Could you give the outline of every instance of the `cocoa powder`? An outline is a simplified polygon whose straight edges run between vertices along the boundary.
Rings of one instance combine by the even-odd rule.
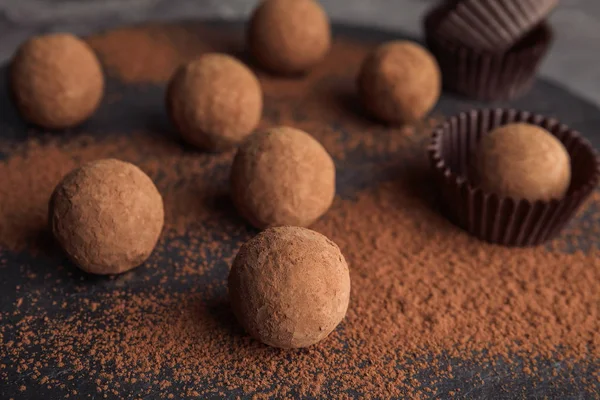
[[[228,198],[228,176],[234,152],[214,155],[194,152],[165,134],[153,133],[47,136],[5,146],[7,155],[0,169],[0,271],[18,275],[18,287],[1,279],[0,378],[25,397],[51,390],[63,397],[80,398],[84,392],[102,397],[215,397],[246,395],[258,398],[329,397],[429,398],[437,396],[462,398],[490,386],[490,377],[499,377],[493,392],[525,397],[532,386],[541,385],[563,398],[571,386],[597,397],[600,377],[595,366],[600,358],[600,260],[597,240],[600,226],[600,192],[596,192],[569,229],[546,248],[512,249],[484,244],[451,225],[437,210],[425,160],[426,126],[390,130],[371,121],[343,100],[352,92],[357,68],[370,46],[337,40],[330,56],[305,78],[291,81],[261,76],[265,99],[263,128],[284,123],[311,132],[335,158],[340,189],[331,209],[311,227],[338,244],[348,263],[353,287],[346,319],[326,340],[305,350],[284,351],[266,347],[245,335],[230,311],[226,287],[228,269],[240,245],[256,233],[236,213]],[[51,190],[66,172],[86,161],[112,157],[135,163],[154,180],[165,202],[165,229],[155,252],[142,267],[116,278],[100,279],[81,274],[37,239],[45,233],[45,213]],[[194,52],[181,43],[170,45],[174,55],[161,66],[130,74],[132,60],[111,61],[116,76],[163,83],[173,60]],[[151,45],[154,41],[144,28],[125,31]],[[108,32],[95,48],[118,46]],[[471,394],[462,393],[458,380],[474,389]],[[153,26],[152,31],[167,35],[169,30]],[[129,35],[121,32],[118,40],[127,42]]]
[[[88,39],[89,45],[98,53],[109,71],[117,75],[124,80],[133,83],[155,82],[160,83],[168,80],[176,69],[182,64],[196,57],[200,51],[206,51],[210,48],[206,39],[201,39],[203,31],[199,28],[189,29],[173,25],[165,26],[146,25],[139,27],[126,27],[91,36]]]

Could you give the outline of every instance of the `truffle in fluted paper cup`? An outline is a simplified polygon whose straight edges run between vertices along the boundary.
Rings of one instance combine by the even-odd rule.
[[[509,246],[529,246],[538,245],[556,236],[574,215],[579,207],[591,193],[600,180],[600,160],[596,152],[581,134],[554,119],[524,111],[508,109],[489,109],[464,112],[448,119],[434,130],[429,150],[430,161],[443,199],[444,211],[448,218],[471,234],[488,242]],[[469,168],[472,163],[475,150],[483,136],[502,125],[523,122],[541,127],[552,134],[563,144],[569,155],[571,162],[571,175],[570,185],[565,195],[558,199],[532,201],[505,196],[486,191],[469,178]]]

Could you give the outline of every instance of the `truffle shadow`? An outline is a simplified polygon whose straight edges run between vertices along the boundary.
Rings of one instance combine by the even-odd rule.
[[[179,148],[183,149],[187,152],[203,152],[184,141],[169,117],[165,106],[166,98],[166,88],[159,85],[135,85],[127,86],[113,78],[107,78],[107,85],[104,100],[94,116],[85,124],[81,127],[82,131],[99,136],[103,136],[107,133],[117,132],[124,135],[128,135],[132,132],[143,132],[147,135],[152,135],[172,142]]]
[[[227,332],[228,335],[234,340],[252,340],[247,335],[240,324],[238,322],[231,308],[229,300],[223,296],[220,297],[211,301],[208,306],[210,314],[217,326]]]
[[[204,199],[203,206],[219,217],[220,220],[225,223],[225,226],[235,227],[240,228],[254,235],[259,231],[253,227],[240,215],[231,198],[231,196],[228,190],[223,190],[211,197]]]
[[[421,204],[435,213],[440,213],[443,205],[439,200],[438,189],[434,174],[427,162],[425,155],[421,155],[407,164],[398,164],[390,167],[383,173],[387,180],[396,181],[395,187],[397,188],[398,193],[402,192],[407,193],[412,197],[419,199]],[[401,181],[397,182],[400,176]]]
[[[172,123],[168,115],[166,108],[164,107],[148,107],[148,113],[145,119],[145,131],[160,136],[164,137],[173,142],[187,153],[199,152],[199,150],[185,141]],[[163,92],[163,100],[165,94]]]
[[[262,343],[248,335],[239,323],[232,310],[230,302],[225,295],[221,295],[209,302],[208,307],[210,317],[214,318],[215,327],[225,331],[229,340],[236,342],[236,345],[246,349],[248,353],[244,356],[244,360],[249,355],[257,362],[261,362],[262,356],[266,354],[273,354],[285,357],[291,356],[290,352],[284,349],[275,348]],[[232,357],[239,357],[240,355],[232,354]]]
[[[63,253],[55,242],[51,232],[50,232],[49,227],[45,225],[41,226],[40,225],[38,230],[34,230],[31,232],[32,242],[32,247],[43,254],[53,258],[62,257]]]
[[[11,139],[24,140],[29,137],[29,126],[20,116],[12,97],[10,83],[10,78],[9,73],[10,69],[10,65],[6,64],[0,68],[0,111],[0,127],[3,139]]]
[[[408,190],[416,197],[422,200],[423,204],[435,212],[439,212],[441,205],[439,198],[436,194],[438,188],[435,182],[433,171],[431,169],[426,163],[419,163],[414,165],[412,171],[407,177],[407,185],[406,190]]]
[[[346,115],[349,118],[356,120],[362,125],[383,125],[380,121],[376,119],[369,113],[367,111],[362,104],[359,96],[356,90],[352,90],[348,87],[341,88],[338,92],[330,94],[332,98],[331,101],[338,103],[341,109]]]
[[[16,276],[21,280],[24,274],[28,277],[27,284],[36,287],[41,285],[46,286],[50,283],[59,282],[65,293],[72,293],[75,288],[89,287],[92,291],[102,287],[111,287],[116,277],[88,274],[77,267],[67,256],[54,241],[49,231],[40,230],[35,244],[41,253],[35,253],[30,251],[20,252],[10,252],[3,254],[8,266],[23,266],[19,268],[8,268],[4,270],[5,276],[11,279]],[[14,286],[10,288],[0,285],[0,291],[6,290],[10,291],[14,290]]]

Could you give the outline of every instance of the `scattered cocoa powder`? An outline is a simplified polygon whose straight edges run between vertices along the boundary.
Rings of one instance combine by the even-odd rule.
[[[332,207],[312,228],[338,244],[350,267],[352,294],[346,319],[325,341],[304,350],[284,351],[266,347],[245,335],[230,311],[226,287],[228,269],[240,245],[256,233],[237,216],[228,198],[228,175],[234,153],[208,154],[194,152],[165,134],[151,133],[41,136],[18,144],[5,144],[6,157],[0,164],[0,376],[0,395],[10,388],[12,397],[53,392],[57,397],[143,397],[149,395],[166,398],[248,396],[259,398],[336,397],[420,398],[507,395],[526,397],[542,385],[555,399],[586,391],[597,397],[600,380],[596,365],[600,357],[600,255],[597,243],[600,223],[600,192],[596,191],[569,229],[546,248],[510,249],[481,243],[447,222],[437,211],[423,151],[428,129],[387,129],[362,116],[350,98],[358,65],[370,46],[340,41],[333,44],[332,55],[304,79],[290,81],[261,77],[265,96],[264,128],[284,123],[308,131],[324,145],[336,162],[339,191]],[[66,172],[88,160],[112,157],[135,163],[154,180],[165,202],[165,229],[155,252],[142,267],[118,277],[99,278],[81,274],[50,247],[40,245],[39,236],[44,237],[46,204],[54,186]],[[162,66],[129,75],[128,61],[113,61],[112,70],[127,79],[163,82],[175,59],[194,52],[178,41]],[[126,30],[152,47],[154,43],[146,28]],[[99,39],[96,48],[116,46]],[[128,107],[117,99],[114,107]],[[122,42],[130,37],[121,31]]]
[[[133,83],[153,82],[161,83],[169,79],[175,70],[182,64],[194,58],[202,52],[210,49],[206,40],[202,38],[203,30],[198,27],[187,27],[172,25],[165,26],[149,25],[143,25],[139,27],[126,27],[91,36],[87,39],[89,44],[100,55],[101,59],[108,69],[124,80]]]

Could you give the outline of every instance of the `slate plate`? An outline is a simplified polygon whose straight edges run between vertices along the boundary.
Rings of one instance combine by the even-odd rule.
[[[511,375],[515,368],[501,363],[496,366],[464,363],[454,364],[453,359],[447,359],[448,365],[454,365],[454,378],[435,380],[435,371],[425,370],[417,377],[422,384],[436,389],[439,398],[444,398],[457,389],[467,398],[480,399],[499,399],[519,397],[554,398],[568,399],[589,398],[589,381],[594,382],[593,371],[598,368],[595,361],[578,365],[568,383],[553,384],[552,370],[560,361],[544,362],[539,365],[536,379],[546,383],[534,384],[531,376],[524,374]],[[9,313],[15,310],[17,299],[28,292],[49,290],[43,276],[48,273],[55,277],[63,277],[61,286],[54,288],[53,296],[70,296],[76,288],[85,288],[83,295],[92,300],[98,292],[109,291],[118,286],[134,289],[148,283],[144,280],[152,273],[142,267],[127,281],[98,279],[80,274],[77,279],[69,278],[62,272],[56,270],[56,266],[65,262],[61,256],[35,256],[25,253],[3,255],[7,262],[0,270],[0,312]],[[117,129],[128,132],[142,130],[150,126],[168,127],[168,122],[164,113],[164,85],[127,86],[111,78],[108,84],[108,93],[119,93],[119,100],[105,101],[97,114],[87,124],[71,133],[84,132],[99,136]],[[596,148],[600,147],[600,109],[553,83],[542,79],[537,81],[531,92],[519,100],[494,106],[509,106],[555,117],[583,133]],[[94,382],[83,379],[67,383],[66,388],[48,388],[34,380],[30,374],[17,372],[11,359],[7,357],[0,361],[7,366],[8,379],[0,385],[0,399],[22,399],[29,398],[59,399],[75,387],[79,393],[78,398],[94,398],[98,396]],[[338,194],[347,198],[360,189],[386,178],[380,170],[354,168],[368,161],[359,152],[350,160],[338,161]],[[7,94],[6,66],[0,72],[0,138],[17,142],[40,133],[22,122],[16,113]],[[335,32],[337,39],[368,46],[386,40],[398,39],[402,35],[355,27],[335,26]],[[444,94],[435,110],[436,114],[450,115],[474,107],[489,106]],[[204,24],[226,36],[241,36],[240,23],[215,23]],[[148,388],[141,383],[133,384],[120,381],[121,393],[132,397]],[[33,265],[40,273],[37,279],[26,278],[17,267],[24,264]],[[357,113],[362,112],[350,90],[345,93],[345,106]],[[191,285],[201,284],[206,275],[196,282],[171,281],[172,289],[184,291]],[[600,246],[600,237],[584,237],[580,247]],[[7,330],[28,312],[21,308],[22,316],[0,321]],[[218,269],[211,274],[210,279],[226,279],[226,269]],[[69,372],[67,368],[52,367],[50,374],[60,376]],[[56,318],[64,317],[65,312],[47,305]],[[266,119],[277,120],[267,102]],[[301,111],[293,110],[292,115],[299,120],[303,119]],[[223,247],[232,250],[230,243],[221,243]],[[44,307],[44,295],[37,306]],[[28,388],[26,393],[19,390],[22,385]],[[232,398],[243,393],[233,391]],[[337,121],[331,121],[332,127],[336,128]],[[3,159],[8,154],[0,154]],[[585,212],[580,218],[586,218]]]

